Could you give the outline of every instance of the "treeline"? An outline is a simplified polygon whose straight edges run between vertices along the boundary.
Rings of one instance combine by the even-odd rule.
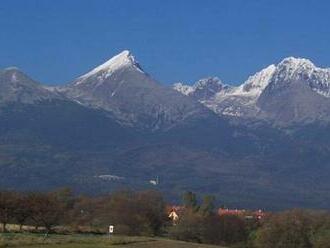
[[[23,225],[29,226],[29,231],[64,232],[91,232],[105,234],[110,224],[115,226],[115,234],[154,236],[164,236],[180,240],[239,247],[248,247],[255,248],[268,247],[289,248],[293,247],[320,248],[330,247],[330,217],[329,212],[294,210],[270,214],[262,220],[246,218],[242,216],[228,215],[219,216],[215,204],[215,198],[211,196],[205,196],[200,200],[192,191],[184,194],[179,214],[179,219],[173,223],[168,217],[169,209],[161,193],[156,191],[121,191],[97,197],[75,196],[70,189],[62,189],[51,192],[40,192],[22,193],[10,191],[0,191],[0,222],[2,226],[1,230],[6,233],[8,224],[17,224],[19,227],[17,231],[23,231]]]
[[[297,210],[297,209],[274,214],[265,220],[259,228],[251,233],[250,242],[250,247],[262,248],[267,247],[291,248],[295,247],[304,248],[330,248],[330,216],[329,212],[321,211],[317,211]]]
[[[301,210],[297,209],[274,213],[270,213],[260,220],[253,218],[247,218],[243,215],[226,215],[220,216],[214,208],[214,198],[210,196],[205,196],[203,200],[199,204],[195,194],[189,192],[184,195],[185,210],[177,224],[170,229],[170,233],[173,238],[189,241],[204,243],[222,245],[234,245],[234,247],[255,248],[330,248],[330,213],[326,211]]]
[[[26,193],[22,193],[11,191],[0,191],[0,222],[2,225],[2,231],[7,232],[7,224],[18,224],[20,232],[23,225],[33,225],[37,230],[39,226],[44,228],[48,231],[51,231],[53,226],[63,223],[68,212],[74,206],[74,199],[70,189],[64,189],[47,193],[36,192]]]
[[[2,223],[2,231],[7,232],[7,224],[18,224],[21,231],[23,225],[34,226],[36,230],[40,227],[44,228],[47,232],[60,231],[84,232],[105,233],[109,225],[115,225],[116,229],[116,233],[131,235],[160,235],[162,228],[167,221],[167,217],[165,211],[165,202],[161,194],[155,191],[145,191],[141,192],[125,191],[116,192],[111,194],[97,197],[79,196],[74,196],[70,189],[61,189],[51,192],[39,192],[23,193],[8,191],[0,191],[0,223]]]

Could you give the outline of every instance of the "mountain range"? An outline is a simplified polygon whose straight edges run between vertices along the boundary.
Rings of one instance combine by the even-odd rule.
[[[0,71],[0,170],[2,176],[0,187],[21,190],[45,190],[57,187],[69,186],[79,193],[99,194],[120,188],[156,188],[167,193],[169,200],[178,201],[182,192],[188,190],[216,195],[221,203],[229,206],[274,209],[294,207],[328,208],[330,200],[329,164],[330,139],[330,69],[319,68],[307,59],[288,57],[276,65],[271,65],[252,76],[239,86],[224,84],[218,77],[209,77],[198,81],[193,85],[177,83],[172,86],[162,85],[146,72],[129,51],[124,51],[109,60],[67,84],[52,87],[38,83],[16,68],[12,67]],[[161,182],[157,185],[148,183],[157,176]]]
[[[289,57],[282,60],[278,65],[273,64],[251,76],[242,84],[237,87],[223,84],[218,78],[208,78],[200,80],[191,86],[180,83],[174,84],[173,88],[178,91],[197,100],[216,113],[221,116],[226,116],[231,118],[251,120],[264,120],[275,124],[288,126],[296,124],[307,123],[318,121],[325,122],[329,122],[330,112],[329,113],[330,101],[330,69],[317,68],[310,60],[300,58]]]

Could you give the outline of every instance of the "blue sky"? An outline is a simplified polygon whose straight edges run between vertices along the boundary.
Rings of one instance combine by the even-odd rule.
[[[329,46],[330,42],[330,1],[285,0],[199,0],[138,0],[11,0],[1,0],[0,7],[0,68],[16,66],[43,83],[54,84],[66,83],[125,49],[131,50],[146,71],[163,83],[171,83],[180,81],[191,83],[204,76],[219,76],[225,83],[239,84],[250,75],[269,64],[278,62],[283,58],[289,56],[307,57],[320,66],[330,66]]]

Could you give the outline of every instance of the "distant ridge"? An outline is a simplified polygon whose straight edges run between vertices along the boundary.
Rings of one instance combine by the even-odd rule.
[[[173,87],[162,85],[144,71],[131,52],[126,50],[65,85],[51,87],[42,85],[15,68],[0,70],[0,173],[2,177],[0,187],[4,189],[31,190],[46,190],[70,185],[77,193],[101,194],[117,189],[154,189],[149,180],[157,175],[162,179],[157,189],[165,192],[169,199],[178,200],[183,192],[189,190],[204,194],[212,194],[226,204],[253,208],[280,209],[289,207],[330,208],[330,166],[330,120],[329,69],[318,68],[309,60],[290,57],[267,67],[249,78],[240,86],[225,85],[218,77],[209,77],[198,81],[193,85],[177,84]],[[97,175],[115,175],[124,180],[107,180]]]
[[[253,119],[271,121],[281,125],[288,125],[298,122],[311,122],[315,121],[330,122],[330,69],[316,67],[309,59],[289,57],[284,59],[278,65],[271,65],[250,77],[241,85],[236,87],[232,86],[222,87],[216,92],[208,97],[196,97],[200,102],[221,116],[226,116],[230,118]],[[173,88],[185,95],[195,95],[196,89],[192,86],[181,84],[174,84]],[[208,89],[208,85],[205,85],[204,91]]]

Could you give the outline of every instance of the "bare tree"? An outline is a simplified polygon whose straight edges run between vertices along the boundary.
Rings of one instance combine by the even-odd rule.
[[[3,232],[6,232],[7,231],[6,227],[9,222],[14,218],[15,206],[15,202],[17,198],[17,197],[16,193],[8,191],[0,191],[0,221],[2,224],[2,228]]]
[[[28,196],[27,203],[28,207],[31,211],[31,218],[35,223],[35,224],[39,226],[43,226],[46,228],[47,232],[51,232],[54,226],[59,224],[64,214],[64,204],[57,199],[54,194],[48,193],[49,194],[43,193],[33,193]]]
[[[32,215],[32,211],[28,204],[28,196],[22,194],[18,194],[15,201],[14,218],[16,223],[19,224],[19,230],[22,231],[22,227],[31,216]]]

